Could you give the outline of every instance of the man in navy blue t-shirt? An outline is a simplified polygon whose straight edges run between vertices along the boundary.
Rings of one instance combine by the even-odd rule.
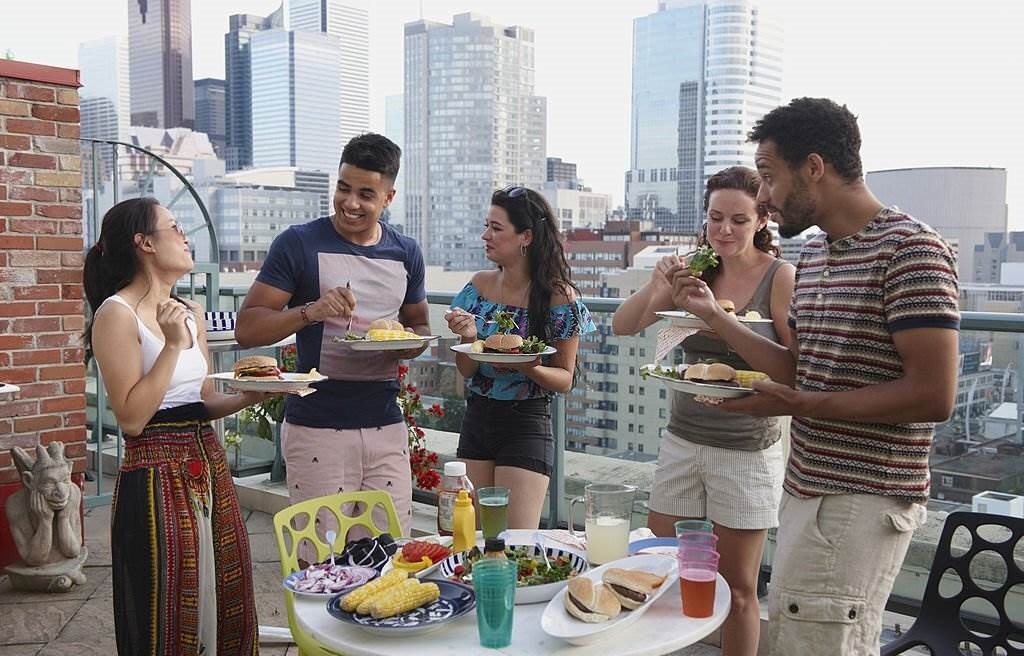
[[[299,372],[315,368],[330,379],[314,385],[318,392],[304,397],[288,396],[282,440],[291,503],[344,490],[381,489],[391,494],[407,536],[411,518],[411,472],[408,458],[406,425],[396,400],[398,360],[418,356],[426,347],[409,351],[355,351],[341,341],[347,330],[363,335],[373,319],[398,319],[407,329],[422,335],[429,335],[423,256],[417,244],[378,219],[393,199],[401,149],[382,135],[366,134],[353,138],[343,150],[333,215],[291,227],[276,238],[238,315],[235,336],[241,346],[270,345],[294,333],[296,337]]]

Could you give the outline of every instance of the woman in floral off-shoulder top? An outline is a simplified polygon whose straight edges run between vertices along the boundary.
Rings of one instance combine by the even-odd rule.
[[[452,302],[452,311],[446,315],[450,327],[466,344],[509,329],[496,323],[499,312],[509,313],[515,325],[509,330],[524,337],[536,337],[557,350],[549,356],[540,356],[525,364],[495,365],[477,362],[460,353],[455,356],[459,370],[467,379],[467,408],[456,455],[467,464],[467,474],[476,487],[498,485],[512,490],[508,510],[508,528],[537,528],[552,466],[554,446],[549,398],[555,393],[565,393],[573,387],[579,336],[596,330],[587,308],[578,300],[552,210],[540,194],[522,187],[510,187],[494,192],[482,237],[487,258],[498,265],[498,269],[478,272]]]

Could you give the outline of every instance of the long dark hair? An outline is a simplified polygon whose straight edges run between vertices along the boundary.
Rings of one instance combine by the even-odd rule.
[[[105,300],[128,285],[139,271],[141,266],[134,240],[135,234],[151,234],[157,225],[156,208],[160,204],[155,198],[141,197],[122,201],[110,208],[104,216],[99,238],[86,254],[83,272],[84,291],[93,316]],[[92,356],[92,331],[94,319],[90,318],[83,335],[87,362]]]
[[[491,205],[505,209],[517,235],[528,229],[532,230],[532,243],[526,248],[531,281],[528,306],[529,334],[545,341],[550,340],[548,322],[552,295],[558,293],[568,296],[573,289],[578,297],[580,291],[571,279],[570,269],[557,226],[554,212],[543,196],[534,191],[519,186],[495,191],[492,196]]]
[[[737,190],[745,193],[756,201],[761,181],[760,177],[755,170],[742,166],[732,166],[717,172],[708,179],[705,190],[703,201],[703,209],[706,215],[709,209],[711,195],[714,191],[723,190]],[[773,243],[773,237],[766,223],[762,228],[756,231],[753,237],[753,244],[759,250],[771,254],[776,258],[780,257],[780,251]],[[720,259],[716,266],[704,271],[701,277],[709,285],[720,272],[722,264]],[[698,246],[708,245],[706,220],[698,236]],[[766,216],[766,210],[761,204],[757,204],[757,217],[762,218]]]

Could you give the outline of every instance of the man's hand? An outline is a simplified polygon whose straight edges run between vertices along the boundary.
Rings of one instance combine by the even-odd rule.
[[[307,308],[306,315],[311,321],[321,322],[328,318],[335,317],[349,318],[356,308],[356,299],[352,290],[342,287],[336,287],[327,291],[315,302]]]
[[[787,416],[806,414],[803,410],[806,406],[810,392],[802,392],[778,383],[768,380],[753,381],[752,386],[758,393],[749,395],[740,398],[726,399],[714,407],[723,410],[758,417]]]

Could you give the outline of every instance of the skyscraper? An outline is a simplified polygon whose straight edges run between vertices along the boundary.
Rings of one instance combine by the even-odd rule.
[[[537,187],[546,179],[546,98],[534,96],[534,32],[526,27],[498,25],[479,15],[467,13],[454,16],[452,25],[420,20],[405,25],[405,103],[406,233],[419,241],[428,263],[450,269],[473,270],[485,267],[483,248],[478,236],[494,190],[510,184]]]
[[[782,30],[767,4],[754,0],[662,0],[655,13],[634,19],[630,169],[625,177],[627,211],[630,218],[653,220],[658,226],[673,232],[695,233],[701,225],[703,184],[708,176],[724,167],[740,164],[752,167],[754,148],[745,138],[753,123],[782,101]]]
[[[253,166],[260,167],[294,166],[304,169],[336,173],[342,146],[339,121],[340,103],[339,37],[324,33],[284,30],[256,31],[251,37],[251,67]]]
[[[352,137],[369,131],[369,8],[367,0],[284,0],[284,29],[301,31],[326,33],[339,37],[340,53],[336,61],[340,71],[341,106],[339,112],[341,143],[346,144]]]
[[[78,50],[79,65],[82,86],[80,90],[81,128],[81,137],[117,140],[126,136],[130,123],[130,105],[128,47],[127,39],[122,36],[111,36],[81,43]]]
[[[131,111],[131,125],[166,128],[177,127],[194,127],[194,115],[190,0],[128,0],[129,30],[129,60]]]
[[[232,15],[229,19],[229,32],[225,34],[226,140],[226,161],[228,171],[244,169],[252,166],[252,101],[250,40],[254,32],[283,27],[283,12],[280,8],[268,17],[246,14]]]
[[[225,140],[226,136],[225,116],[226,112],[225,81],[212,78],[204,78],[195,82],[195,130],[207,134],[219,158],[224,159],[226,146]]]

